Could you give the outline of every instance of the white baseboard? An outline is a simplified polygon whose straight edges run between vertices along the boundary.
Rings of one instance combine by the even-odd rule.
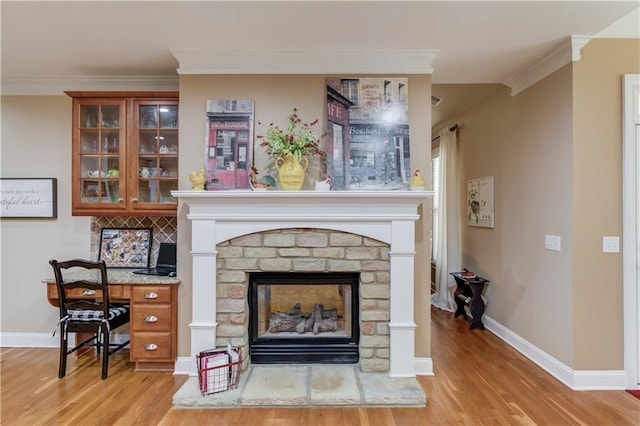
[[[623,390],[627,389],[626,382],[627,377],[624,370],[614,370],[608,371],[574,371],[574,379],[572,389],[575,390]]]
[[[482,318],[486,328],[490,331],[554,377],[573,390],[622,390],[626,389],[626,378],[624,370],[592,371],[581,371],[573,370],[504,326],[486,315]]]
[[[416,357],[414,360],[414,367],[416,375],[430,376],[434,376],[433,369],[433,363],[432,358],[420,358]]]
[[[58,331],[54,337],[52,333],[8,333],[6,332],[0,333],[0,347],[18,347],[41,348],[58,348],[60,341]],[[112,343],[120,344],[130,339],[129,334],[111,334]],[[69,345],[71,346],[75,345],[75,334],[71,333],[69,336]]]
[[[191,371],[192,362],[191,357],[177,357],[174,368],[174,375],[190,375]]]
[[[58,333],[54,337],[52,333],[10,333],[4,332],[0,334],[0,347],[23,347],[46,348],[58,348],[60,341]],[[73,337],[75,341],[75,336],[73,336]]]

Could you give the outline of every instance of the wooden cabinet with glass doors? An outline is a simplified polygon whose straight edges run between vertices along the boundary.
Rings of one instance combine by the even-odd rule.
[[[178,189],[178,94],[173,92],[167,93],[143,93],[113,92],[105,93],[67,92],[73,99],[73,180],[72,213],[76,215],[116,216],[131,215],[151,215],[176,216],[177,200],[171,196],[171,191]]]

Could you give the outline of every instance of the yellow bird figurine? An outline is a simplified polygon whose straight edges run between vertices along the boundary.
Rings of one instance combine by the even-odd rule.
[[[424,189],[425,185],[425,183],[424,179],[421,175],[420,170],[416,170],[413,176],[410,181],[410,188],[413,189]]]
[[[202,167],[199,172],[192,171],[189,175],[189,179],[192,184],[192,190],[204,190],[205,179],[205,175],[204,170]]]

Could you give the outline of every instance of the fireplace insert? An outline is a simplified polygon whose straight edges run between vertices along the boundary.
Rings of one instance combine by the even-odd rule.
[[[356,363],[359,359],[359,295],[358,291],[359,273],[305,273],[301,272],[271,273],[250,273],[249,282],[249,349],[251,362],[256,364],[295,363]]]

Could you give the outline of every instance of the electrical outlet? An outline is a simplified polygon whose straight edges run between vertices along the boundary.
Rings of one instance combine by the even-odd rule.
[[[615,236],[603,236],[603,253],[619,253],[619,237]]]
[[[561,250],[561,238],[560,236],[552,235],[545,235],[545,249],[553,251],[557,251],[560,252]]]

